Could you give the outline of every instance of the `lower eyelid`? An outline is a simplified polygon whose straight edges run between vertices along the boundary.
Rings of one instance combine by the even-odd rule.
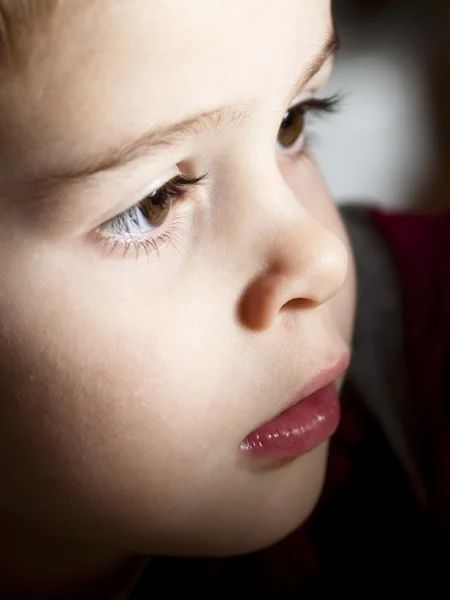
[[[177,211],[166,226],[161,226],[155,234],[151,235],[140,235],[132,236],[128,235],[116,236],[112,236],[101,232],[99,227],[91,234],[91,243],[101,250],[101,254],[106,258],[131,258],[138,259],[142,254],[149,258],[154,254],[158,258],[162,258],[162,252],[166,246],[179,249],[189,236],[188,232],[190,219],[184,211]]]
[[[281,156],[293,157],[297,156],[302,153],[307,142],[307,135],[305,131],[290,148],[280,148],[278,151]]]

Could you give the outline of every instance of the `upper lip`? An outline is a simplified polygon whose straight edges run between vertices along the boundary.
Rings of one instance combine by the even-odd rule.
[[[346,350],[333,365],[323,368],[310,379],[307,384],[304,385],[300,391],[295,397],[279,414],[291,408],[309,396],[337,380],[348,368],[350,361],[350,353]],[[276,414],[273,418],[277,416]]]
[[[350,353],[345,351],[333,365],[322,369],[303,387],[294,404],[299,402],[319,390],[337,380],[348,368],[350,361]]]
[[[275,414],[268,418],[265,422],[260,424],[254,431],[266,423],[268,423],[284,412],[296,405],[306,398],[335,381],[347,370],[350,362],[350,352],[347,350],[343,352],[338,360],[330,366],[325,367],[319,370],[301,389],[299,393],[297,393],[290,403]]]

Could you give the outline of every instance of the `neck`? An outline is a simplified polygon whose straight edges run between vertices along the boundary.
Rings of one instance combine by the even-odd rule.
[[[128,598],[147,562],[146,557],[125,555],[103,551],[98,551],[86,548],[76,550],[47,545],[40,540],[33,542],[15,537],[7,543],[2,538],[0,542],[0,597],[16,597],[31,600],[44,597],[49,600],[64,598],[68,600],[83,599],[121,600]]]

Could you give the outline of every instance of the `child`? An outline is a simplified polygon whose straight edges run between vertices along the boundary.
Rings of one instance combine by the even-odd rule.
[[[252,592],[264,598],[331,591],[338,576],[356,590],[356,574],[369,577],[374,571],[372,544],[383,541],[388,558],[406,548],[412,571],[425,554],[413,552],[411,541],[428,542],[428,558],[438,546],[421,503],[423,483],[405,436],[396,435],[397,415],[380,416],[396,443],[393,455],[377,425],[357,405],[358,373],[348,381],[349,399],[329,460],[329,478],[318,509],[304,527],[322,492],[330,438],[340,423],[338,395],[349,362],[355,306],[355,275],[347,234],[306,144],[306,113],[331,109],[334,102],[319,95],[330,73],[337,45],[328,0],[235,1],[123,0],[0,0],[1,27],[0,74],[0,463],[3,481],[0,499],[1,598],[144,598],[181,591],[185,597],[242,597]],[[348,221],[357,244],[365,216],[351,214]],[[382,523],[396,528],[388,544]],[[369,333],[369,357],[375,341]],[[362,345],[356,329],[356,351]]]

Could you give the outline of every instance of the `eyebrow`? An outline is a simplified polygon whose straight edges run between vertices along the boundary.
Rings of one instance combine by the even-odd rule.
[[[335,28],[333,28],[329,37],[319,53],[313,60],[302,75],[300,77],[294,86],[291,96],[292,99],[296,97],[302,90],[307,83],[317,74],[321,71],[327,61],[338,53],[341,44],[339,37]]]
[[[255,101],[237,107],[225,106],[206,112],[185,120],[147,133],[137,138],[102,153],[101,157],[86,159],[85,164],[81,164],[74,168],[56,173],[39,176],[30,183],[35,187],[35,191],[41,197],[54,188],[66,184],[74,184],[79,183],[97,174],[118,169],[141,158],[146,157],[165,148],[171,148],[182,141],[206,131],[217,129],[228,124],[236,126],[247,123],[253,117],[257,110]],[[294,85],[291,92],[291,99],[295,98],[309,81],[318,73],[329,59],[336,54],[340,47],[340,43],[336,30],[333,28],[326,42],[318,54],[311,62]]]

